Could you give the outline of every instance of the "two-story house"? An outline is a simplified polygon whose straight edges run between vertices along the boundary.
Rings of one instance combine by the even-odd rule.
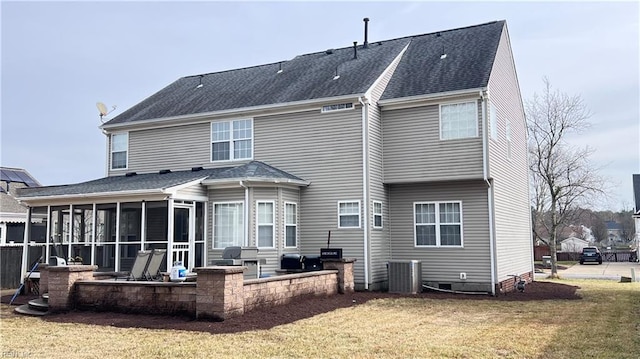
[[[49,219],[49,235],[42,247],[49,254],[54,250],[109,270],[126,270],[140,248],[168,248],[170,260],[182,259],[189,268],[210,264],[228,246],[258,246],[264,274],[274,274],[283,253],[318,254],[331,235],[331,246],[342,248],[344,257],[356,258],[354,277],[359,289],[385,288],[387,281],[387,264],[390,260],[421,259],[424,282],[443,288],[495,292],[514,275],[532,277],[533,265],[529,211],[525,117],[506,22],[498,21],[480,25],[383,41],[367,42],[363,44],[302,55],[288,61],[181,78],[101,126],[107,137],[108,176],[90,182],[22,191],[21,200],[30,206],[32,213],[45,213]]]

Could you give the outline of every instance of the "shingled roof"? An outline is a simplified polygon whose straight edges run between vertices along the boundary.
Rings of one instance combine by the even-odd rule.
[[[483,87],[487,84],[505,21],[498,21],[479,25],[434,33],[369,43],[368,47],[357,46],[357,59],[352,46],[297,56],[292,60],[257,66],[185,77],[181,78],[104,124],[105,127],[141,121],[236,109],[248,108],[351,95],[357,96],[364,94],[404,48],[408,47],[381,99],[388,99]],[[447,54],[446,58],[440,59],[443,52]]]
[[[155,190],[160,191],[191,182],[199,179],[206,180],[228,181],[243,180],[261,180],[292,182],[301,185],[305,185],[309,183],[298,177],[259,161],[252,161],[246,164],[235,167],[228,167],[208,169],[197,169],[189,171],[161,172],[120,176],[112,176],[75,184],[56,186],[39,187],[18,189],[18,199],[54,196],[65,197],[65,196],[101,194],[105,193],[151,191]]]

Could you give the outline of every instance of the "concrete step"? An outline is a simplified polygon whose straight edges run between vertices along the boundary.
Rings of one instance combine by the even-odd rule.
[[[41,296],[44,301],[48,303],[49,295],[49,293],[43,293],[45,294],[41,294],[43,295]]]
[[[33,310],[45,312],[48,311],[49,307],[48,302],[46,301],[42,298],[38,298],[36,299],[31,300],[28,302],[28,306]]]
[[[29,304],[25,304],[15,308],[14,311],[15,312],[19,314],[34,316],[43,316],[49,313],[47,311],[43,311],[31,309]]]

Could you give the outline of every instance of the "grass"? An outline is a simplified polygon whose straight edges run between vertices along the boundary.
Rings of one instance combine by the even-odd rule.
[[[162,330],[134,329],[46,322],[39,318],[13,315],[13,307],[2,304],[1,313],[2,356],[38,358],[60,357],[69,358],[262,358],[399,358],[416,357],[443,358],[637,358],[640,351],[640,283],[621,283],[599,280],[559,280],[555,282],[578,286],[582,301],[531,301],[527,302],[484,300],[441,300],[408,298],[376,300],[266,330],[229,334],[213,334]]]

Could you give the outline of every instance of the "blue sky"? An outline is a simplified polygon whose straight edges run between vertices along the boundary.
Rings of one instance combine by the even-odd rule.
[[[554,87],[572,95],[580,95],[593,113],[591,130],[572,140],[576,145],[588,145],[597,149],[592,158],[611,180],[614,187],[607,200],[596,206],[616,210],[633,206],[632,173],[640,173],[640,124],[639,25],[640,9],[637,2],[245,2],[1,2],[1,74],[0,163],[4,166],[25,168],[44,185],[75,183],[105,176],[106,166],[106,144],[95,103],[100,101],[117,108],[110,116],[120,113],[182,76],[219,71],[286,60],[301,54],[348,46],[363,39],[363,17],[369,17],[369,41],[376,41],[461,27],[497,20],[507,21],[522,93],[525,100],[542,90],[542,77],[547,76]]]

